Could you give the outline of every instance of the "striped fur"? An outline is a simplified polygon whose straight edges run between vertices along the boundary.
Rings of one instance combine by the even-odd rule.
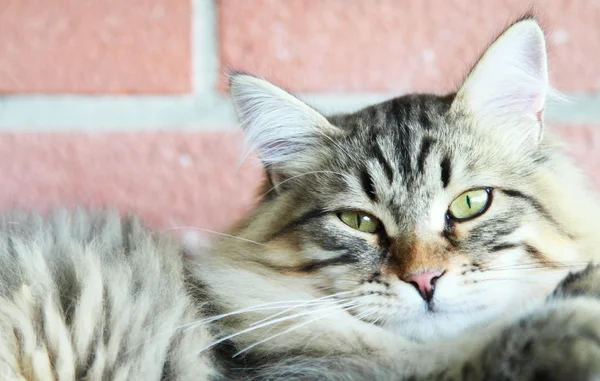
[[[494,380],[557,379],[590,380],[600,375],[600,270],[587,264],[599,260],[598,203],[582,177],[543,128],[543,110],[548,91],[543,34],[534,20],[527,18],[517,23],[494,42],[455,95],[406,95],[349,114],[324,116],[283,90],[256,77],[240,74],[231,77],[231,93],[250,144],[262,157],[268,176],[258,206],[228,234],[201,248],[187,247],[187,256],[171,239],[149,232],[134,220],[111,213],[58,213],[44,219],[34,215],[5,214],[0,227],[0,378],[11,380],[327,380]],[[449,211],[449,205],[464,191],[482,187],[491,201],[476,218],[457,219]],[[359,210],[382,222],[372,234],[353,229],[340,218],[341,213]],[[413,278],[427,272],[437,273],[427,294]],[[506,79],[494,93],[499,78]]]
[[[250,140],[265,163],[269,179],[260,206],[232,232],[243,240],[221,239],[204,261],[214,262],[197,276],[205,280],[213,300],[227,300],[218,313],[228,313],[269,302],[291,300],[317,300],[340,292],[338,308],[326,302],[322,310],[236,335],[241,329],[277,313],[270,309],[237,314],[231,323],[224,319],[221,327],[233,354],[242,350],[248,364],[263,364],[266,353],[280,361],[280,352],[340,356],[371,354],[371,358],[401,374],[410,374],[416,365],[425,372],[453,357],[444,351],[448,343],[469,353],[482,342],[462,342],[464,333],[539,306],[569,271],[575,271],[598,259],[598,202],[577,170],[561,153],[550,131],[543,130],[543,110],[549,93],[543,33],[534,19],[524,18],[495,40],[455,95],[411,94],[347,114],[327,116],[327,123],[315,116],[315,110],[280,89],[275,96],[270,83],[242,74],[232,76],[232,96]],[[482,186],[489,189],[492,203],[483,215],[462,223],[448,216],[448,205],[464,191]],[[345,225],[337,215],[346,210],[365,211],[382,221],[382,228],[374,234],[361,233]],[[436,282],[433,299],[428,304],[405,278],[432,269],[444,273]],[[298,117],[292,139],[284,126],[293,111]],[[215,271],[233,261],[246,263],[230,278],[230,270]],[[253,296],[235,291],[251,287]],[[297,307],[279,317],[306,310]]]
[[[0,230],[0,333],[0,379],[5,380],[190,380],[206,379],[215,372],[210,354],[196,354],[193,349],[212,340],[205,326],[187,333],[180,329],[200,317],[201,304],[188,295],[180,248],[171,238],[153,236],[134,218],[122,218],[115,212],[90,213],[82,211],[71,213],[62,210],[45,219],[32,214],[10,213],[2,215]]]

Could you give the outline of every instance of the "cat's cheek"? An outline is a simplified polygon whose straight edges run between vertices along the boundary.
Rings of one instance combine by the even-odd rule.
[[[476,223],[475,221],[467,221],[463,222],[452,222],[451,229],[453,236],[454,240],[459,242],[464,240],[469,237],[470,232],[473,227]]]

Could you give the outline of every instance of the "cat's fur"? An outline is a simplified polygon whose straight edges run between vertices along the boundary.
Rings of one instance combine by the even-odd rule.
[[[586,265],[599,259],[599,205],[581,177],[543,128],[543,112],[549,91],[543,33],[534,19],[526,18],[513,25],[491,45],[455,95],[407,95],[350,114],[324,116],[291,95],[261,79],[241,74],[232,77],[231,93],[248,138],[266,166],[268,178],[259,206],[227,236],[215,241],[212,248],[183,255],[179,246],[140,227],[135,219],[122,219],[112,213],[58,213],[44,222],[40,217],[5,214],[0,237],[0,378],[10,380],[136,379],[151,380],[233,379],[340,380],[487,380],[558,379],[589,380],[600,376],[600,270]],[[447,216],[448,205],[462,192],[477,187],[489,187],[493,202],[481,216],[461,223]],[[352,229],[338,218],[340,211],[363,210],[381,219],[382,226],[373,235]],[[410,276],[432,270],[443,270],[429,304],[409,282]]]
[[[178,328],[196,321],[201,315],[201,303],[191,297],[185,278],[180,247],[169,238],[153,236],[134,219],[121,219],[118,214],[109,212],[91,213],[81,211],[74,213],[58,212],[43,220],[38,216],[12,212],[2,216],[2,230],[0,238],[0,293],[0,380],[160,380],[192,380],[207,379],[214,372],[209,352],[197,355],[192,349],[210,343],[212,339],[204,325],[184,332]]]

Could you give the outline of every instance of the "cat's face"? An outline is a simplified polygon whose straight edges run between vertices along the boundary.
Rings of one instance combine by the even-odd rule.
[[[524,20],[518,34],[506,32],[481,60],[456,96],[415,95],[402,97],[350,114],[325,118],[286,93],[262,81],[242,75],[231,83],[243,119],[269,170],[272,187],[250,227],[257,233],[252,237],[270,249],[270,254],[259,260],[286,275],[302,280],[321,292],[354,298],[348,312],[357,318],[420,340],[449,335],[518,307],[542,300],[568,269],[559,265],[574,262],[571,233],[558,216],[546,187],[560,187],[560,180],[553,168],[554,154],[540,136],[545,85],[517,83],[514,89],[490,75],[502,75],[497,56],[505,47],[510,55],[521,49],[532,73],[526,73],[546,84],[545,55],[538,25]],[[265,103],[272,109],[258,112]],[[516,79],[527,80],[524,74]]]

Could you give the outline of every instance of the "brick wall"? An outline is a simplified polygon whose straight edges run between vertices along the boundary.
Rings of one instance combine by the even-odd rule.
[[[532,6],[520,0],[493,0],[482,2],[463,0],[61,0],[0,0],[0,170],[4,179],[0,192],[0,209],[23,206],[47,209],[57,205],[111,205],[140,213],[154,227],[168,229],[189,226],[221,230],[251,205],[261,169],[249,161],[240,166],[239,148],[241,140],[231,106],[226,99],[224,73],[228,68],[245,69],[279,82],[326,111],[350,110],[390,96],[412,91],[443,91],[453,89],[485,45],[506,23]],[[548,29],[552,83],[573,101],[554,105],[548,111],[549,123],[565,137],[570,151],[600,189],[600,25],[600,3],[596,0],[535,0],[532,5]]]

